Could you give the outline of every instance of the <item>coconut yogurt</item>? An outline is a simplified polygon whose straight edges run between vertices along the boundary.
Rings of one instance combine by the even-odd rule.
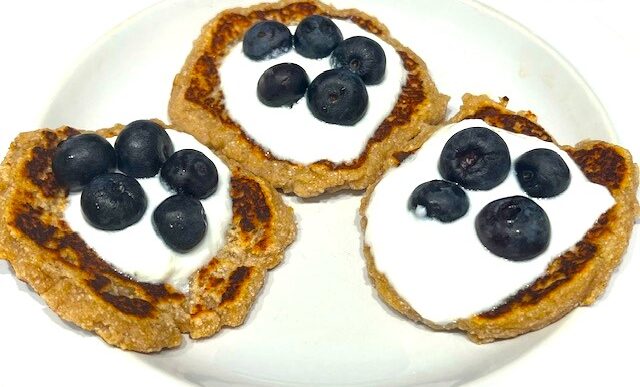
[[[178,290],[187,293],[190,276],[201,267],[207,264],[225,242],[227,230],[232,218],[232,205],[229,191],[231,173],[224,163],[207,148],[190,135],[173,130],[167,129],[176,151],[183,149],[194,149],[201,152],[214,162],[218,173],[218,187],[213,195],[201,201],[207,217],[208,226],[205,237],[195,248],[184,254],[169,249],[155,232],[152,223],[152,215],[154,210],[164,199],[175,194],[161,183],[159,174],[151,178],[137,179],[143,188],[147,197],[147,208],[140,221],[122,231],[106,231],[92,227],[84,218],[80,204],[81,192],[70,193],[65,213],[65,220],[100,257],[121,272],[138,281],[154,283],[168,283]],[[116,138],[107,139],[113,146]]]
[[[551,261],[579,241],[601,215],[615,203],[607,189],[588,180],[568,154],[555,145],[530,136],[520,135],[489,126],[481,120],[473,119],[446,126],[434,134],[417,153],[406,159],[402,165],[389,171],[373,190],[366,213],[368,221],[364,241],[369,245],[379,271],[383,273],[399,294],[423,317],[439,324],[445,324],[491,309],[516,292],[542,275]],[[444,144],[456,132],[472,126],[486,127],[498,133],[508,145],[512,162],[525,152],[537,148],[548,148],[558,153],[568,165],[571,175],[571,182],[567,190],[556,197],[544,199],[531,198],[546,211],[551,225],[551,238],[547,250],[530,261],[515,262],[495,256],[482,245],[476,234],[474,223],[476,215],[485,205],[494,200],[515,195],[528,196],[519,186],[513,167],[505,182],[488,191],[466,191],[470,204],[467,214],[454,222],[445,224],[433,219],[420,219],[406,207],[413,188],[424,182],[442,178],[436,168]]]
[[[337,163],[350,161],[356,159],[364,149],[367,142],[379,125],[392,110],[405,82],[407,74],[399,55],[392,46],[353,23],[349,21],[333,20],[340,30],[345,39],[354,36],[364,36],[374,40],[382,46],[386,57],[386,70],[384,78],[380,84],[367,86],[369,104],[364,117],[353,126],[345,126],[329,124],[316,119],[310,112],[306,103],[306,97],[302,97],[293,107],[268,107],[259,101],[256,92],[258,80],[267,68],[280,63],[295,63],[304,68],[311,82],[319,74],[331,68],[328,57],[321,59],[311,59],[303,57],[292,48],[289,52],[276,58],[259,61],[254,61],[243,55],[241,42],[231,49],[221,64],[219,73],[227,111],[232,119],[241,126],[246,134],[275,157],[305,164],[325,159]],[[295,33],[295,26],[290,26],[291,33]]]

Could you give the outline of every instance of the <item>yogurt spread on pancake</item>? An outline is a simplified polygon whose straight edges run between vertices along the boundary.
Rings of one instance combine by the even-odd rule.
[[[325,123],[313,117],[307,106],[305,95],[292,108],[286,107],[275,108],[266,106],[259,101],[256,92],[258,80],[267,68],[280,63],[295,63],[304,68],[311,82],[319,74],[331,68],[328,57],[321,59],[311,59],[303,57],[293,49],[277,58],[254,62],[242,53],[242,42],[231,48],[219,69],[221,87],[224,94],[225,106],[231,118],[242,127],[245,134],[275,157],[303,164],[309,164],[324,159],[338,163],[354,160],[362,153],[370,137],[392,110],[405,82],[407,74],[399,55],[392,46],[353,23],[349,21],[332,19],[341,31],[344,39],[354,36],[364,36],[374,40],[382,46],[386,57],[386,70],[384,78],[380,84],[367,86],[369,105],[364,117],[353,126],[344,126]],[[293,35],[296,26],[290,26]]]
[[[81,192],[70,193],[65,213],[65,220],[101,258],[123,273],[138,281],[154,283],[167,283],[184,293],[188,292],[189,279],[192,274],[211,260],[226,241],[226,233],[232,219],[232,204],[229,190],[231,173],[227,166],[208,149],[189,134],[167,129],[176,151],[183,149],[194,149],[200,151],[213,161],[217,169],[219,178],[216,193],[201,201],[206,213],[208,225],[206,235],[198,245],[187,253],[182,254],[171,250],[154,231],[152,223],[152,215],[154,210],[164,199],[175,194],[161,183],[159,174],[154,177],[137,179],[143,188],[147,197],[147,208],[140,221],[123,230],[117,231],[105,231],[92,227],[84,218],[80,204]],[[107,140],[113,145],[117,137],[113,137]]]
[[[401,297],[424,318],[441,325],[490,310],[531,282],[543,275],[548,264],[579,241],[601,215],[614,205],[615,201],[605,187],[590,182],[569,155],[554,144],[529,136],[513,133],[487,125],[484,121],[473,119],[446,126],[438,131],[413,155],[408,158],[398,167],[389,171],[376,186],[371,196],[366,215],[368,221],[364,237],[371,250],[378,271],[383,273]],[[551,238],[547,251],[528,261],[516,262],[498,257],[485,248],[477,237],[474,225],[475,217],[485,205],[494,200],[516,195],[527,196],[518,183],[513,166],[507,179],[495,188],[487,191],[465,190],[470,202],[469,210],[462,218],[446,224],[433,219],[420,219],[407,209],[407,202],[413,190],[421,183],[441,178],[437,166],[441,151],[448,139],[459,130],[475,126],[487,127],[501,136],[508,145],[512,162],[525,152],[537,148],[548,148],[558,153],[570,168],[571,182],[567,190],[555,197],[543,199],[530,198],[546,211],[551,227]]]

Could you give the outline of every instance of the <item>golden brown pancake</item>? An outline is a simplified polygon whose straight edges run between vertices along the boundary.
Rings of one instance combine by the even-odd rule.
[[[395,310],[413,321],[424,324],[436,330],[462,330],[473,342],[484,343],[516,336],[542,328],[558,320],[577,307],[592,304],[604,291],[614,270],[618,266],[627,247],[634,222],[640,213],[640,209],[636,197],[638,185],[638,168],[628,151],[618,146],[602,141],[583,141],[574,146],[561,146],[574,160],[591,182],[605,186],[616,201],[615,205],[599,217],[581,240],[550,263],[544,275],[521,289],[494,308],[447,325],[438,325],[418,313],[396,291],[383,273],[376,268],[375,258],[369,246],[363,246],[369,275],[381,298]],[[463,104],[458,114],[451,119],[450,123],[472,118],[481,119],[492,126],[539,138],[545,141],[555,142],[549,133],[536,123],[536,116],[530,112],[513,112],[506,108],[507,98],[495,102],[485,96],[473,96],[468,94],[463,97]],[[372,185],[364,195],[360,210],[362,232],[367,226],[366,209],[376,185]],[[465,289],[460,291],[470,292],[474,289]]]
[[[0,258],[8,260],[18,278],[29,284],[60,317],[100,336],[109,344],[128,350],[150,352],[180,345],[183,332],[194,338],[210,337],[225,326],[237,326],[243,323],[265,280],[267,271],[281,262],[285,248],[294,240],[296,229],[293,211],[283,203],[278,193],[260,178],[232,166],[231,189],[233,216],[225,244],[209,263],[193,275],[188,294],[181,293],[169,285],[138,282],[118,272],[100,257],[64,220],[68,191],[56,181],[51,168],[52,157],[59,142],[80,132],[67,126],[54,130],[45,129],[21,134],[14,140],[0,168]],[[105,137],[117,136],[123,125],[97,131]]]
[[[393,38],[387,28],[375,18],[355,9],[340,10],[315,0],[299,1],[285,0],[275,3],[259,4],[251,7],[230,9],[219,14],[204,27],[182,69],[175,78],[169,106],[169,115],[174,125],[191,134],[214,150],[222,158],[236,161],[244,168],[268,181],[275,187],[302,197],[316,196],[326,191],[335,191],[343,189],[363,189],[373,182],[387,169],[398,164],[399,160],[393,155],[416,150],[421,144],[415,137],[423,138],[433,132],[434,126],[444,120],[448,97],[439,93],[423,60],[412,51]],[[275,20],[288,25],[296,24],[306,17],[317,13],[335,19],[348,19],[393,46],[400,56],[407,73],[407,79],[392,111],[378,127],[368,141],[365,148],[358,158],[346,163],[336,163],[326,160],[320,160],[307,165],[277,158],[259,144],[253,141],[246,131],[229,116],[220,82],[219,68],[230,48],[241,41],[247,29],[257,22],[263,20]]]

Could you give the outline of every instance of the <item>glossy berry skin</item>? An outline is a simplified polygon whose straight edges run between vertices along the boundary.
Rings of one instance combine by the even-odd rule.
[[[570,170],[560,155],[552,150],[543,148],[538,148],[527,152],[520,156],[515,162],[516,177],[522,189],[530,196],[538,198],[548,198],[556,196],[565,191],[569,186],[571,179]]]
[[[117,166],[122,172],[132,177],[141,178],[152,177],[156,175],[163,164],[174,151],[174,147],[170,138],[163,127],[153,121],[145,120],[138,120],[127,125],[118,136],[115,143],[115,149],[117,160]]]
[[[154,228],[165,244],[175,251],[182,253],[186,253],[195,247],[204,238],[207,228],[207,218],[203,207],[199,200],[193,198],[188,196],[178,194],[165,199],[154,211],[152,219]]]
[[[466,214],[469,208],[469,200],[464,190],[460,188],[457,184],[441,180],[434,180],[423,183],[416,187],[410,196],[408,206],[410,211],[420,217],[429,218],[434,218],[442,222],[447,223],[451,222],[460,218]]]
[[[494,188],[505,180],[508,175],[511,165],[510,154],[506,143],[499,135],[489,129],[482,127],[471,127],[460,131],[453,135],[446,143],[439,158],[438,169],[444,179],[460,184],[464,188],[472,190],[488,190]]]
[[[522,261],[531,260],[546,250],[549,244],[551,230],[549,220],[544,210],[530,199],[522,196],[513,196],[494,201],[486,205],[478,214],[475,221],[476,232],[482,244],[494,254],[512,261]]]
[[[304,96],[309,84],[309,78],[305,70],[299,65],[292,63],[282,63],[273,66],[266,70],[259,79],[257,87],[257,94],[260,101],[264,104],[271,107],[291,106]]]
[[[171,189],[177,192],[199,199],[203,199],[209,197],[216,191],[218,183],[218,174],[214,163],[206,156],[201,152],[191,149],[184,149],[176,152],[165,162],[161,169],[160,174],[161,180]]]
[[[86,186],[81,195],[81,208],[87,222],[98,229],[114,231],[126,228],[140,220],[147,208],[147,199],[143,189],[136,179],[119,173],[107,173],[96,177]]]
[[[59,144],[55,151],[52,162],[52,169],[57,182],[66,187],[71,191],[79,191],[94,178],[94,177],[114,170],[116,166],[116,155],[114,150],[110,143],[104,138],[96,134],[81,134],[69,138]]]
[[[336,47],[331,56],[331,65],[335,68],[344,68],[349,70],[359,76],[367,86],[380,83],[384,78],[386,67],[386,57],[383,49],[378,43],[371,39],[361,36],[354,36],[343,41]]]
[[[301,55],[308,58],[317,59],[327,57],[337,46],[343,39],[342,33],[333,21],[326,17],[318,15],[311,15],[302,20],[295,30],[294,37],[294,49]]]
[[[276,21],[262,21],[253,25],[244,35],[242,45],[243,53],[252,60],[258,60],[271,59],[281,55],[289,51],[292,46],[292,35],[288,27],[283,24]]]
[[[366,87],[361,79],[356,75],[348,71],[340,69],[333,69],[324,72],[317,76],[311,83],[307,91],[307,104],[312,114],[318,119],[328,123],[342,125],[354,125],[363,117],[366,112],[368,104],[368,95]]]

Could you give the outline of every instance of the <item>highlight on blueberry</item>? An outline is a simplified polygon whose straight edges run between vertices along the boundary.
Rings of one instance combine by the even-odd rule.
[[[129,176],[141,178],[152,177],[156,175],[160,169],[162,165],[174,151],[174,149],[171,139],[162,126],[150,120],[138,120],[127,125],[118,136],[115,143],[115,149],[117,160],[117,165],[120,170]]]
[[[343,39],[342,33],[333,21],[326,17],[318,15],[311,15],[302,20],[295,30],[294,37],[294,49],[301,55],[308,58],[317,59],[327,57]]]
[[[322,121],[333,124],[344,125],[353,125],[362,119],[367,109],[368,103],[368,95],[365,84],[358,76],[346,70],[340,69],[333,69],[324,72],[317,76],[310,84],[307,91],[307,104],[313,116]]]
[[[191,149],[183,149],[174,153],[163,165],[160,172],[160,178],[168,187],[176,192],[202,199],[209,197],[216,191],[218,183],[218,173],[215,164],[205,155],[199,151]]]
[[[520,156],[515,162],[516,177],[521,187],[528,195],[538,198],[548,198],[556,196],[565,191],[569,186],[571,179],[570,171],[567,165],[560,155],[552,150],[544,148],[537,148],[529,151]]]
[[[114,170],[116,166],[116,155],[114,149],[106,139],[99,135],[92,133],[88,133],[71,137],[61,142],[57,147],[54,153],[52,163],[52,170],[57,182],[66,187],[71,191],[79,191],[95,177]]]
[[[442,180],[433,180],[418,185],[410,195],[408,206],[410,211],[420,218],[434,218],[442,222],[448,223],[458,219],[465,215],[469,208],[469,200],[464,190],[454,183]]]
[[[294,63],[281,63],[273,66],[266,70],[259,79],[257,87],[257,94],[260,101],[264,104],[271,107],[291,106],[304,96],[309,84],[309,78],[305,70],[300,66]]]
[[[243,53],[252,60],[256,60],[271,59],[281,55],[289,51],[292,46],[292,35],[288,27],[281,23],[276,21],[262,21],[253,25],[245,34],[243,38],[242,47]]]
[[[441,153],[438,164],[438,169],[443,179],[455,182],[468,189],[475,190],[488,190],[494,188],[505,180],[508,175],[511,165],[509,150],[504,140],[497,134],[488,128],[480,127],[470,127],[462,130],[453,135],[446,143]]]
[[[384,78],[386,66],[386,57],[383,48],[375,41],[366,37],[360,36],[355,36],[344,40],[337,46],[331,55],[331,66],[335,68],[345,68],[359,76],[365,84],[371,85],[380,83]]]
[[[144,190],[135,178],[119,173],[106,173],[98,176],[91,180],[81,194],[81,208],[84,216],[88,223],[99,229],[115,231],[124,229],[138,222],[145,212],[147,205],[147,200]]]
[[[522,261],[531,260],[545,251],[549,245],[551,230],[549,219],[545,211],[537,204],[529,198],[521,196],[513,196],[494,201],[486,205],[478,214],[475,221],[476,232],[482,244],[494,254],[506,259],[514,261]]]
[[[182,253],[186,253],[196,247],[205,236],[207,228],[207,218],[203,207],[199,200],[185,195],[177,194],[166,199],[155,209],[152,217],[153,227],[164,242],[168,246],[173,250]]]

